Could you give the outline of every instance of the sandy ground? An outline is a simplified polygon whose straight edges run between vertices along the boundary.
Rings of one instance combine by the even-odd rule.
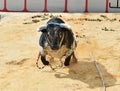
[[[36,29],[39,25],[44,24],[48,21],[46,20],[41,20],[41,21],[37,23],[33,23],[25,24],[23,23],[30,22],[32,21],[31,17],[37,15],[44,15],[41,13],[0,13],[3,17],[0,21],[0,91],[102,91],[102,84],[92,59],[91,60],[90,53],[93,52],[93,53],[104,78],[106,87],[106,91],[120,91],[120,14],[64,14],[56,13],[52,15],[62,15],[62,17],[61,17],[65,22],[69,23],[72,27],[74,33],[75,35],[77,31],[78,39],[78,45],[76,49],[75,53],[77,57],[78,61],[77,63],[71,63],[69,67],[64,67],[57,69],[54,71],[51,70],[50,67],[45,67],[45,68],[41,70],[36,67],[36,61],[39,50],[39,46],[38,42],[40,34],[36,30]],[[102,20],[103,21],[91,21],[85,19],[98,19],[98,18]],[[42,65],[41,61],[38,65]],[[102,17],[100,16],[103,15]]]

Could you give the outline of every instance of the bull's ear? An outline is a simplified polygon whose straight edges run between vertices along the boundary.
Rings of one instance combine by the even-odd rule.
[[[63,23],[61,25],[62,28],[67,28],[65,29],[71,30],[71,26],[69,24]]]
[[[37,30],[39,32],[46,32],[46,26],[44,25],[42,25],[38,27]]]

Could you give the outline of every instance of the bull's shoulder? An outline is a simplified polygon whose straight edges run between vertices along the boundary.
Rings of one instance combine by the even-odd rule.
[[[67,47],[67,48],[71,49],[75,41],[74,35],[72,31],[73,30],[66,30],[65,33],[65,37],[64,42]]]
[[[45,35],[42,33],[39,40],[39,45],[44,48],[46,47],[46,42],[47,42],[45,38]]]

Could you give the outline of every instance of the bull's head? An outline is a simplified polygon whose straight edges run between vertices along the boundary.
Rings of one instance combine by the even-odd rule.
[[[44,35],[46,39],[46,40],[53,51],[54,50],[58,50],[61,46],[65,37],[65,30],[70,30],[71,28],[68,24],[62,23],[49,23],[46,25],[41,25],[37,30],[38,32],[42,31],[40,32],[44,33]]]

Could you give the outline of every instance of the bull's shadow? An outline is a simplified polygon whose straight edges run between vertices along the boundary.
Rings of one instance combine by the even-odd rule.
[[[71,66],[69,68],[69,74],[60,73],[56,73],[55,76],[57,78],[63,78],[63,79],[65,78],[69,78],[74,80],[78,80],[83,82],[89,85],[88,89],[89,88],[103,87],[102,86],[102,84],[100,78],[93,62],[77,61],[79,62],[75,64],[71,64]],[[99,63],[97,63],[103,75],[106,87],[107,87],[115,85],[116,79],[109,73],[107,71],[103,65]]]

